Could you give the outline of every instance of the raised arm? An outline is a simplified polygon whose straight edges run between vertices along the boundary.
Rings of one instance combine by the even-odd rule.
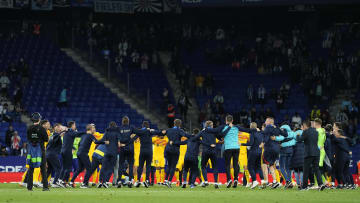
[[[238,130],[244,132],[249,133],[256,132],[256,129],[244,128],[238,125],[234,125],[234,127],[238,128]]]

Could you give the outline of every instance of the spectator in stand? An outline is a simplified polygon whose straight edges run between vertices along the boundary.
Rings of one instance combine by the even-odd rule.
[[[6,122],[11,123],[12,121],[11,112],[9,111],[9,107],[7,103],[5,103],[3,107],[3,109],[1,113],[2,120]]]
[[[141,60],[141,70],[148,70],[148,64],[149,58],[147,54],[145,52],[141,57],[140,62]]]
[[[123,57],[121,56],[117,56],[115,59],[115,61],[116,69],[118,73],[122,73],[123,71]]]
[[[259,103],[262,105],[266,104],[265,103],[265,100],[266,90],[263,85],[264,84],[260,84],[259,89],[258,87],[258,92],[257,96],[258,96],[257,98]]]
[[[284,105],[284,99],[282,95],[283,94],[278,94],[276,102],[277,106],[278,111],[279,110],[283,109]]]
[[[20,153],[20,148],[21,150],[20,146],[21,146],[20,144],[21,140],[20,136],[19,136],[17,131],[16,130],[13,134],[12,138],[11,139],[11,147],[12,155],[18,156]]]
[[[323,109],[321,112],[321,120],[324,122],[322,123],[326,123],[329,124],[330,122],[330,114],[328,109]]]
[[[188,99],[187,95],[183,92],[180,96],[178,100],[178,105],[180,113],[184,122],[186,123],[187,121],[187,113],[189,106],[192,106],[191,102]]]
[[[213,111],[216,116],[218,116],[222,117],[224,114],[224,108],[218,103],[216,104],[215,105]]]
[[[276,73],[281,73],[283,70],[282,66],[278,63],[276,63],[273,69],[273,72]]]
[[[18,70],[17,72],[17,66],[13,63],[12,62],[8,68],[8,71],[10,79],[10,80],[14,80],[16,78]]]
[[[254,94],[254,90],[252,85],[251,83],[248,87],[247,91],[247,95],[248,101],[250,104],[253,104]]]
[[[343,109],[339,111],[336,116],[336,122],[339,122],[344,124],[347,125],[349,120],[348,117],[345,112],[345,109]]]
[[[222,107],[223,106],[224,100],[224,96],[223,98],[222,92],[219,91],[217,95],[215,96],[213,100],[214,104],[215,104],[219,103]]]
[[[169,128],[173,127],[174,123],[175,115],[175,108],[172,104],[168,104],[167,113],[168,126]]]
[[[40,35],[41,24],[39,24],[38,22],[34,24],[33,27],[33,34],[37,36]]]
[[[209,100],[205,103],[204,107],[205,119],[208,120],[212,120],[213,116],[212,108],[211,105],[211,101]]]
[[[68,106],[67,93],[67,88],[64,88],[61,92],[59,97],[58,104],[58,108],[66,107]]]
[[[164,88],[162,95],[163,99],[163,103],[165,104],[166,107],[169,103],[169,92],[167,88]]]
[[[290,122],[301,125],[302,123],[302,119],[297,111],[296,113],[295,111],[295,115],[292,117],[292,121]]]
[[[213,93],[213,89],[214,81],[212,75],[209,73],[208,73],[205,79],[204,86],[205,84],[206,92],[207,96],[211,96]]]
[[[233,71],[235,71],[235,72],[240,70],[240,62],[236,56],[233,61],[231,66],[232,66]]]
[[[3,157],[9,156],[8,155],[8,154],[7,150],[5,146],[1,146],[0,156]]]
[[[224,40],[225,38],[225,32],[224,31],[221,27],[217,29],[216,34],[216,40]]]
[[[127,40],[124,39],[120,41],[118,46],[119,52],[119,56],[122,57],[122,56],[125,57],[127,56],[128,43]]]
[[[25,157],[26,157],[28,153],[27,148],[27,143],[25,142],[24,141],[20,152],[20,156]]]
[[[320,81],[318,81],[315,88],[315,97],[316,103],[317,105],[321,104],[322,96],[322,85]]]
[[[319,108],[315,105],[314,105],[313,109],[311,111],[310,117],[311,121],[315,120],[316,118],[320,118],[321,114],[321,112]]]
[[[1,91],[1,95],[7,97],[8,95],[8,86],[10,85],[10,81],[9,79],[4,72],[2,73],[1,74],[0,81]]]
[[[140,56],[140,54],[138,53],[136,49],[134,49],[131,55],[132,63],[133,67],[138,67]]]
[[[5,145],[10,148],[11,146],[11,139],[13,135],[14,131],[15,132],[12,125],[9,125],[7,132],[6,130],[5,141]]]
[[[250,122],[258,122],[258,118],[256,109],[257,108],[253,107],[250,112]]]
[[[196,77],[195,80],[196,86],[196,90],[198,95],[201,96],[203,95],[203,91],[204,81],[205,79],[201,74],[200,72]]]
[[[285,99],[288,98],[290,90],[290,84],[286,82],[284,82],[280,88],[280,92]]]
[[[14,104],[19,104],[17,103],[21,104],[22,98],[23,95],[22,90],[20,86],[16,86],[15,91],[14,89],[13,96]]]

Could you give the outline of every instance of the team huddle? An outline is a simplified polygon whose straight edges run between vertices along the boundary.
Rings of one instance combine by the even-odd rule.
[[[238,179],[241,165],[245,185],[253,189],[257,187],[263,188],[270,187],[275,189],[282,185],[282,178],[285,182],[284,188],[293,188],[295,184],[302,190],[313,188],[323,190],[328,187],[333,189],[337,180],[337,188],[355,189],[354,181],[349,170],[351,152],[350,147],[350,140],[345,136],[340,123],[329,124],[322,128],[322,122],[319,118],[312,121],[306,121],[301,125],[295,125],[291,128],[289,124],[284,123],[278,127],[274,125],[274,119],[269,117],[259,129],[256,123],[251,123],[249,128],[233,125],[233,117],[229,114],[225,119],[225,124],[214,128],[212,121],[206,121],[203,130],[195,129],[190,135],[181,129],[181,120],[175,119],[173,128],[165,130],[155,130],[150,128],[149,122],[144,121],[140,129],[130,126],[130,119],[124,115],[120,127],[114,122],[110,122],[104,134],[98,133],[94,124],[87,124],[85,132],[77,131],[76,123],[72,121],[65,126],[57,123],[51,127],[50,122],[42,119],[39,113],[34,113],[31,118],[34,124],[28,127],[27,136],[29,142],[27,160],[28,169],[23,177],[28,190],[32,190],[34,176],[34,170],[41,171],[42,186],[44,191],[49,190],[49,186],[54,187],[76,187],[75,181],[80,173],[85,172],[80,188],[88,188],[90,177],[95,184],[98,176],[98,188],[108,188],[113,176],[113,185],[119,188],[123,186],[133,187],[148,187],[154,185],[155,181],[170,188],[174,177],[178,180],[180,186],[185,189],[188,185],[192,188],[196,186],[196,179],[199,178],[201,187],[209,186],[207,171],[208,164],[212,169],[214,186],[217,190],[221,185],[218,180],[218,159],[220,151],[225,160],[226,180],[225,186],[236,188],[239,183]],[[73,160],[74,141],[77,137],[81,138],[76,153],[78,166],[71,176]],[[243,133],[248,135],[245,141],[238,137]],[[273,179],[269,180],[269,171]],[[293,172],[296,181],[293,181]]]

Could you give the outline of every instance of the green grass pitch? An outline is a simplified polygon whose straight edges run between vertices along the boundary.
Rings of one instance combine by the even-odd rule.
[[[119,189],[115,188],[101,189],[94,188],[86,189],[77,188],[73,189],[68,188],[64,189],[52,189],[48,192],[44,192],[40,189],[35,188],[30,192],[16,184],[0,184],[0,202],[11,203],[20,203],[27,202],[38,203],[65,203],[69,202],[78,203],[85,203],[95,202],[99,203],[108,202],[124,202],[128,203],[133,202],[160,203],[164,202],[169,203],[187,203],[194,202],[199,203],[204,202],[208,203],[213,202],[222,203],[253,202],[257,203],[266,202],[285,202],[289,203],[296,202],[306,203],[313,202],[360,202],[360,193],[359,189],[353,190],[326,190],[322,192],[313,190],[305,191],[299,191],[296,189],[289,190],[279,189],[274,190],[270,189],[263,190],[259,189],[252,190],[247,188],[240,187],[236,189],[232,188],[228,189],[223,186],[217,190],[210,186],[206,188],[197,187],[193,189],[188,188],[184,189],[178,187],[166,188],[163,186],[156,186],[148,188],[141,187],[139,188],[123,188]]]

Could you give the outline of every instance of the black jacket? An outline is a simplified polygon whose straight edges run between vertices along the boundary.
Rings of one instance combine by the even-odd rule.
[[[320,151],[318,147],[318,133],[315,128],[310,128],[308,129],[303,131],[302,135],[301,136],[297,136],[297,141],[300,142],[300,141],[304,141],[304,150],[305,148],[304,158],[314,156],[320,156]]]
[[[293,155],[291,161],[291,168],[294,169],[301,168],[303,167],[304,159],[304,142],[297,142],[293,149]]]
[[[95,141],[95,144],[104,144],[105,141],[109,141],[109,144],[104,146],[106,146],[106,154],[108,154],[112,156],[116,156],[118,152],[118,142],[121,136],[120,129],[117,127],[113,128],[108,128],[105,133],[102,139],[98,141]]]
[[[50,138],[46,149],[46,155],[48,156],[52,155],[58,156],[60,154],[62,145],[62,142],[60,134],[55,132]]]
[[[84,155],[86,155],[87,156],[89,152],[92,142],[96,141],[96,138],[91,134],[85,134],[81,136],[81,138],[78,149],[77,156]]]
[[[336,148],[336,160],[346,160],[350,159],[350,157],[349,153],[351,150],[350,151],[350,146],[349,141],[351,141],[347,138],[335,138]]]
[[[76,137],[80,137],[85,134],[87,133],[85,132],[78,132],[71,129],[67,129],[69,130],[64,134],[63,139],[63,145],[62,143],[61,153],[66,153],[71,154],[72,152],[74,141],[74,140]]]
[[[125,151],[129,151],[133,153],[134,151],[134,147],[133,142],[131,138],[131,135],[134,134],[133,129],[134,128],[128,125],[123,125],[119,127],[119,142],[120,140],[121,144],[125,144],[127,146],[121,147],[121,150]]]
[[[27,130],[27,139],[30,144],[40,144],[41,149],[43,152],[45,151],[44,142],[47,142],[48,140],[48,136],[46,130],[42,126],[38,125],[31,125]]]
[[[200,136],[195,136],[187,140],[187,150],[185,156],[185,160],[197,161],[198,160],[199,148],[201,141],[199,137]]]
[[[180,145],[182,145],[181,137],[187,137],[188,139],[192,137],[193,136],[186,133],[181,129],[176,127],[175,127],[167,130],[166,133],[167,136],[169,141],[165,149],[165,152],[171,153],[175,153],[175,154],[179,153]],[[171,146],[170,144],[171,140],[173,142]]]
[[[216,138],[214,134],[205,132],[206,131],[202,131],[196,136],[203,139],[202,140],[201,144],[203,145],[202,152],[205,153],[216,153],[216,147],[211,147],[212,144],[216,145]]]
[[[152,143],[152,137],[156,135],[161,135],[163,134],[159,131],[151,131],[148,129],[144,128],[140,129],[136,129],[134,128],[133,130],[136,135],[132,140],[137,140],[135,139],[140,138],[140,153],[151,153],[153,152]]]

